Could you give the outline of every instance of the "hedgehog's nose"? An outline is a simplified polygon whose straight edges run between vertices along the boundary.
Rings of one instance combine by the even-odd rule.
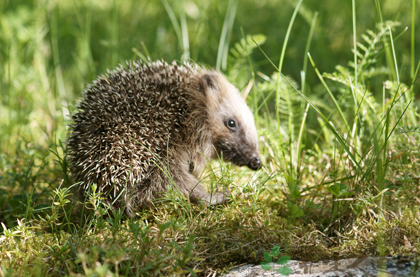
[[[250,161],[248,165],[249,168],[253,170],[258,170],[260,168],[261,164],[261,160],[257,157],[253,157]]]

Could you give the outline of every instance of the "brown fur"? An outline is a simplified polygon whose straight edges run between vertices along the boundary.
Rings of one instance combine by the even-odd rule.
[[[100,191],[107,195],[107,203],[114,203],[114,207],[123,207],[128,214],[138,207],[147,205],[174,183],[181,193],[190,197],[191,201],[209,204],[220,204],[227,198],[223,193],[213,196],[207,193],[197,178],[202,172],[209,158],[220,156],[240,166],[246,165],[256,170],[260,165],[256,130],[252,114],[237,90],[218,72],[205,70],[200,67],[186,63],[180,66],[175,63],[171,65],[159,61],[147,64],[139,63],[130,64],[127,69],[121,67],[99,78],[87,88],[77,110],[72,116],[71,132],[68,141],[69,155],[74,179],[86,190],[95,182]],[[228,129],[226,123],[230,118],[236,122],[235,130]]]

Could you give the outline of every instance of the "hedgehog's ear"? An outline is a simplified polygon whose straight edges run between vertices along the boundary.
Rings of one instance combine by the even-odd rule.
[[[220,90],[218,82],[218,78],[216,74],[212,73],[204,73],[206,74],[202,75],[200,82],[200,87],[202,92],[206,95],[211,91],[212,91],[216,92]]]

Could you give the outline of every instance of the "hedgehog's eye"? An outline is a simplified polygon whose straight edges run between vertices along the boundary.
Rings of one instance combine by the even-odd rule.
[[[225,123],[228,128],[232,130],[236,130],[236,124],[235,120],[230,119],[225,122],[227,123]]]

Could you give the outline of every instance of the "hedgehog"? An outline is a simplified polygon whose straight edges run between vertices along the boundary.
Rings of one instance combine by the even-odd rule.
[[[219,72],[186,62],[179,64],[174,61],[171,65],[163,61],[143,62],[127,62],[127,67],[119,66],[116,70],[109,71],[87,86],[80,101],[71,116],[70,132],[67,143],[72,179],[79,184],[79,189],[85,194],[94,183],[107,201],[113,208],[121,208],[129,215],[139,208],[150,206],[153,200],[173,186],[194,203],[209,205],[221,204],[228,200],[228,194],[224,192],[209,194],[205,189],[199,178],[209,160],[221,157],[228,162],[255,170],[261,167],[257,133],[252,113],[238,90]]]

